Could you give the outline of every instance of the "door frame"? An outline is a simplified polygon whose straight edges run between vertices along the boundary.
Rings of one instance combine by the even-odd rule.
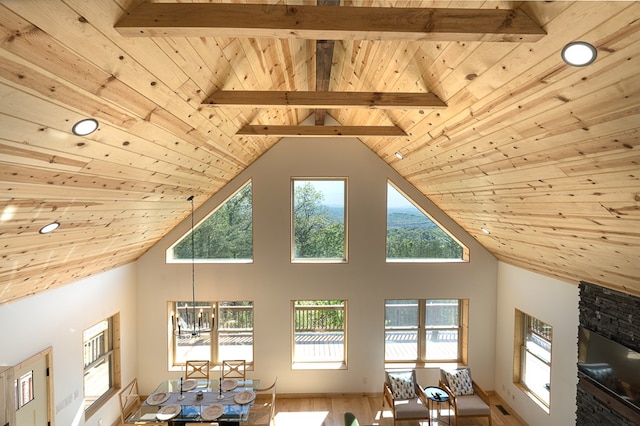
[[[45,367],[47,370],[46,390],[47,412],[47,420],[49,426],[54,426],[55,422],[53,414],[54,393],[53,380],[53,347],[50,346],[44,350],[34,355],[14,366],[14,371],[22,368],[44,357],[45,359]]]

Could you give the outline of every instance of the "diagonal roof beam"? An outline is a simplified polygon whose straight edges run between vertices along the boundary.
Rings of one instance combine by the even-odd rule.
[[[229,91],[221,90],[215,92],[203,102],[203,106],[227,107],[231,106],[260,107],[282,107],[315,109],[320,108],[358,108],[381,109],[420,109],[424,108],[437,109],[447,108],[446,104],[432,93],[396,92],[323,92],[301,91],[247,91],[233,90]]]
[[[114,28],[124,36],[164,37],[168,36],[183,37],[242,37],[299,38],[317,40],[422,40],[447,41],[538,42],[546,32],[520,9],[461,9],[366,7],[333,7],[286,5],[194,3],[153,3],[143,2],[117,23]]]

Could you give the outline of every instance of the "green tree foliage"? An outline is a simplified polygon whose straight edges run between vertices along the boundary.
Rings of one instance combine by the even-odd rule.
[[[194,236],[195,259],[252,259],[252,186],[250,182],[195,228]],[[174,259],[191,259],[191,231],[174,248]]]
[[[309,182],[295,186],[294,195],[294,252],[295,258],[344,258],[345,239],[344,230],[344,214],[340,215],[332,214],[331,210],[323,204],[324,195]]]
[[[444,231],[425,214],[421,211],[408,199],[390,184],[388,184],[388,192],[397,203],[400,198],[403,202],[397,207],[387,206],[387,259],[461,259],[463,254],[463,247]]]

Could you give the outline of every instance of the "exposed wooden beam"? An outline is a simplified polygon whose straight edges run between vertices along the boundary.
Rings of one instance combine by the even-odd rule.
[[[316,92],[327,92],[329,88],[330,77],[332,66],[332,62],[334,46],[335,41],[331,40],[320,40],[316,42]],[[324,124],[326,113],[326,109],[316,109],[315,114],[315,124],[320,125]]]
[[[287,136],[318,137],[332,136],[333,137],[364,137],[368,136],[385,137],[393,137],[406,136],[405,132],[397,126],[313,126],[307,125],[299,126],[277,125],[246,125],[237,132],[237,135],[250,136],[278,136],[282,137]]]
[[[301,91],[223,91],[215,92],[203,102],[203,105],[216,106],[282,107],[301,108],[360,108],[383,109],[417,109],[421,108],[438,109],[447,108],[446,104],[432,93],[396,92],[323,92]]]
[[[448,41],[536,42],[545,35],[545,31],[520,9],[471,9],[362,7],[325,7],[321,6],[199,3],[155,3],[143,2],[115,25],[115,29],[124,36],[179,37],[239,37],[300,38],[316,40],[423,40]]]
[[[328,91],[329,87],[334,47],[335,40],[318,40],[316,43],[316,53],[315,57],[316,63],[316,91]],[[316,109],[315,114],[315,125],[323,125],[325,120],[327,109]],[[317,6],[340,6],[340,0],[317,0]]]

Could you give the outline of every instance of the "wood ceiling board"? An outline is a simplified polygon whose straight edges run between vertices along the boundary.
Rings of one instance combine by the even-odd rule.
[[[357,92],[326,92],[304,91],[216,91],[202,103],[212,107],[227,106],[284,107],[316,109],[317,108],[362,108],[385,109],[439,109],[446,108],[446,104],[433,94],[429,93]]]
[[[432,41],[451,40],[509,42],[534,42],[544,37],[545,31],[520,10],[489,9],[399,8],[371,7],[330,7],[244,4],[142,3],[116,23],[115,28],[122,35],[128,37],[215,37],[220,36],[237,37],[297,38],[334,40],[365,39],[382,40],[386,39]]]
[[[634,168],[640,135],[636,80],[640,50],[640,2],[456,2],[445,6],[469,8],[515,7],[523,10],[550,35],[534,43],[486,43],[479,41],[341,40],[335,41],[329,91],[433,93],[449,105],[440,110],[346,108],[330,109],[331,117],[344,126],[397,125],[407,136],[361,136],[362,142],[405,177],[501,260],[574,283],[582,279],[617,288],[638,278],[639,248],[619,243],[633,243],[638,222],[640,182]],[[315,90],[314,40],[216,37],[176,37],[163,39],[123,37],[113,26],[126,13],[120,0],[52,0],[45,2],[5,2],[0,7],[0,61],[6,61],[0,79],[0,186],[24,185],[28,198],[14,191],[0,197],[0,210],[15,204],[15,223],[1,223],[0,231],[44,260],[50,251],[37,232],[38,221],[57,218],[74,226],[65,236],[54,259],[75,258],[72,241],[78,237],[88,254],[114,265],[129,263],[189,214],[182,199],[197,191],[199,202],[207,199],[279,141],[278,136],[235,136],[243,124],[299,126],[313,111],[305,108],[202,107],[207,94],[220,90],[296,92]],[[32,293],[31,283],[40,289],[92,275],[106,266],[41,263],[20,269],[26,257],[12,263],[27,285],[11,286],[11,298]],[[560,62],[560,48],[573,39],[587,39],[598,47],[599,59],[589,67],[571,68]],[[100,132],[86,138],[73,137],[68,129],[75,118],[102,113]],[[48,198],[48,188],[76,188],[82,189],[82,200]],[[111,251],[105,230],[121,239],[126,250]],[[81,229],[104,244],[85,245]],[[407,2],[385,1],[384,7],[403,9]],[[494,231],[489,237],[479,232],[482,225]],[[10,278],[1,276],[0,290]],[[61,89],[47,94],[47,85]],[[393,154],[402,150],[403,161]],[[599,241],[600,234],[612,239]]]
[[[276,125],[246,125],[238,131],[238,135],[255,135],[280,136],[327,137],[325,136],[344,137],[379,136],[385,136],[394,137],[406,135],[398,126],[298,126]]]

